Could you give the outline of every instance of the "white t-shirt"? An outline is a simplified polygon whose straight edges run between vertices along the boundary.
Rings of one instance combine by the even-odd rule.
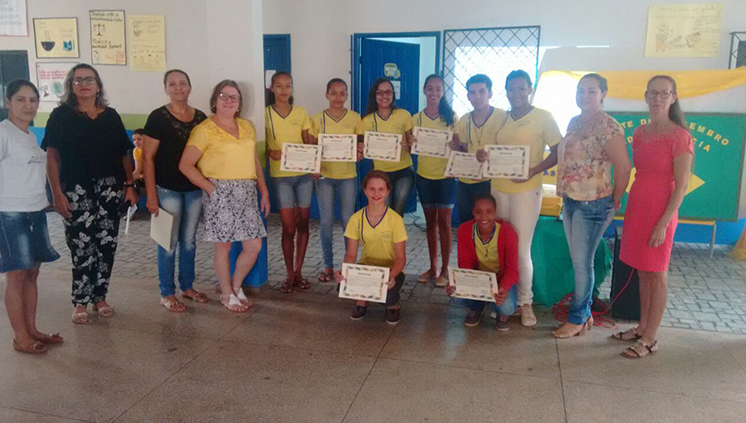
[[[39,147],[35,135],[31,132],[25,133],[9,120],[0,121],[0,212],[30,212],[42,210],[48,205],[46,193],[46,152]]]

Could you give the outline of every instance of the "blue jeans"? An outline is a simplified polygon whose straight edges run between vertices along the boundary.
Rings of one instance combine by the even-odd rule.
[[[489,180],[473,184],[467,184],[460,181],[458,182],[457,193],[457,209],[460,223],[473,219],[472,208],[473,210],[473,201],[476,196],[482,194],[490,194],[491,190],[491,183]]]
[[[333,233],[335,205],[335,193],[339,200],[343,232],[345,231],[349,220],[355,210],[357,194],[357,177],[343,179],[322,178],[315,181],[315,186],[319,208],[320,216],[320,222],[319,227],[325,268],[334,268],[333,251]]]
[[[401,216],[403,217],[406,206],[415,183],[415,174],[414,170],[411,166],[400,170],[392,172],[386,172],[390,179],[392,189],[389,195],[388,200],[389,206]]]
[[[564,201],[563,218],[564,227],[572,261],[575,278],[575,290],[567,322],[578,325],[583,324],[591,315],[592,294],[595,282],[595,276],[593,270],[595,252],[602,236],[614,216],[613,198],[611,196],[592,201],[578,201],[565,197]]]
[[[196,244],[195,240],[200,216],[202,211],[202,190],[197,190],[186,192],[180,192],[166,189],[158,186],[157,190],[160,207],[174,217],[171,241],[171,252],[158,245],[157,251],[157,264],[159,276],[159,289],[162,297],[174,295],[175,291],[174,279],[176,250],[178,244],[179,268],[178,281],[182,293],[192,288],[195,277],[195,262]]]
[[[518,285],[516,284],[511,287],[505,300],[502,305],[497,305],[493,303],[495,312],[500,316],[510,316],[517,310],[517,289]],[[466,305],[473,311],[481,312],[488,303],[489,302],[474,300],[465,300]]]

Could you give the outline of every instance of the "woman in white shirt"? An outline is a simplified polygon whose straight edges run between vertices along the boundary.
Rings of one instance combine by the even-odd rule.
[[[59,334],[44,334],[36,329],[37,279],[41,263],[57,260],[60,256],[52,247],[48,235],[45,209],[48,204],[46,193],[46,154],[38,145],[35,135],[28,129],[36,115],[39,104],[39,92],[31,82],[24,80],[16,80],[7,85],[5,102],[9,111],[8,119],[0,123],[0,182],[0,238],[0,273],[6,273],[6,286],[5,305],[15,336],[13,348],[22,353],[37,354],[47,352],[48,345],[61,343],[63,339]]]

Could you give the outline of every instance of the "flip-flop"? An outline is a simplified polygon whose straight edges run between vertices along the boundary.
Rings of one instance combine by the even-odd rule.
[[[61,344],[63,341],[63,337],[61,337],[59,333],[52,333],[48,334],[44,334],[42,338],[43,339],[34,338],[38,341],[48,345]]]
[[[249,310],[248,308],[243,310],[239,309],[235,309],[232,307],[245,307],[241,302],[236,295],[232,294],[228,295],[221,295],[220,298],[222,304],[230,311],[236,313],[243,313]]]
[[[250,302],[250,301],[245,294],[245,293],[242,288],[238,288],[238,294],[236,295],[240,302],[245,306],[250,308],[254,304]]]
[[[166,298],[160,298],[160,304],[164,307],[171,312],[178,313],[182,313],[186,311],[186,307],[181,301],[175,300],[170,300]],[[181,308],[178,307],[181,306]]]
[[[196,293],[192,296],[188,295],[184,292],[182,292],[182,297],[189,300],[202,304],[207,303],[209,300],[206,294],[200,292],[194,291]]]
[[[44,343],[40,341],[36,341],[27,347],[22,347],[14,338],[13,343],[13,348],[17,351],[28,354],[40,354],[48,352],[48,346]]]
[[[287,294],[289,294],[293,292],[293,285],[287,281],[283,283],[280,288],[280,292]]]
[[[303,279],[297,280],[295,281],[294,286],[294,287],[299,289],[302,290],[306,290],[310,289],[312,285],[304,278]]]
[[[332,276],[333,272],[329,272],[326,270],[324,270],[318,274],[318,280],[321,282],[328,282],[332,281]]]

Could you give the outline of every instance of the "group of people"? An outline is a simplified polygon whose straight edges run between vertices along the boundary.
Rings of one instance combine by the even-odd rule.
[[[176,295],[176,251],[181,298],[205,304],[209,297],[193,288],[197,226],[203,213],[205,240],[215,244],[214,263],[222,304],[233,312],[246,312],[252,304],[240,286],[257,259],[266,231],[262,218],[270,212],[270,186],[282,225],[281,243],[287,274],[282,293],[311,288],[301,271],[308,243],[310,206],[314,186],[318,197],[324,265],[319,281],[343,281],[333,254],[334,201],[339,201],[346,251],[343,262],[390,268],[385,320],[394,325],[401,319],[399,295],[404,279],[407,234],[402,217],[412,190],[416,187],[426,218],[429,267],[417,280],[454,291],[447,277],[452,244],[451,213],[455,204],[461,221],[457,234],[458,267],[496,273],[499,287],[494,296],[497,330],[508,330],[508,317],[520,309],[523,326],[537,325],[533,310],[531,242],[541,207],[543,172],[558,165],[557,193],[564,198],[563,220],[575,274],[575,293],[567,322],[551,333],[559,339],[583,335],[592,328],[593,256],[601,237],[619,206],[628,184],[631,167],[621,126],[602,109],[609,86],[600,74],[586,74],[577,85],[576,102],[582,113],[571,120],[564,138],[550,113],[530,105],[533,83],[526,71],[511,71],[504,85],[511,108],[508,112],[491,106],[492,82],[485,74],[474,75],[465,84],[473,110],[459,119],[444,97],[444,79],[436,74],[427,77],[423,89],[428,105],[413,117],[395,104],[394,86],[389,79],[377,79],[371,87],[365,117],[345,108],[349,89],[343,79],[331,79],[325,88],[330,107],[313,116],[294,104],[292,76],[284,71],[273,74],[265,112],[269,181],[265,181],[252,123],[240,117],[245,99],[237,83],[228,79],[216,84],[209,102],[211,117],[190,105],[191,81],[185,71],[169,70],[162,79],[169,103],[151,112],[137,142],[141,145],[135,170],[129,152],[132,147],[117,111],[109,107],[100,75],[91,65],[78,64],[68,72],[60,105],[51,113],[40,149],[29,127],[38,110],[39,93],[30,81],[13,81],[5,91],[10,118],[0,123],[0,262],[0,271],[7,273],[6,307],[15,333],[14,348],[25,353],[42,353],[63,340],[59,334],[45,334],[36,329],[36,282],[40,264],[60,258],[50,244],[46,223],[46,179],[51,186],[54,209],[63,217],[65,236],[72,258],[73,323],[88,323],[88,304],[103,318],[115,315],[106,298],[116,249],[121,210],[138,200],[134,179],[143,178],[149,213],[167,212],[175,218],[170,248],[156,247],[161,304],[171,312],[185,312],[186,306]],[[642,313],[638,327],[613,335],[615,339],[637,342],[622,354],[635,359],[657,351],[656,333],[667,301],[667,272],[679,208],[686,190],[694,149],[677,100],[675,80],[665,75],[650,79],[644,97],[650,109],[650,121],[634,133],[632,148],[637,171],[626,209],[621,259],[639,271]],[[322,162],[320,175],[281,170],[282,148],[285,143],[317,143],[319,134],[357,134],[359,142],[357,160],[361,161],[364,131],[402,134],[402,150],[399,162],[377,161],[360,184],[368,204],[357,211],[358,167],[355,162]],[[473,153],[479,161],[489,160],[484,147],[491,144],[525,145],[530,147],[530,171],[527,180],[449,178],[444,175],[447,159],[420,156],[415,174],[410,151],[417,140],[412,131],[414,126],[453,130],[452,150]],[[479,325],[486,302],[469,301],[465,325]],[[350,317],[359,320],[367,314],[367,303],[357,300]],[[231,276],[229,253],[234,242],[243,244]]]

